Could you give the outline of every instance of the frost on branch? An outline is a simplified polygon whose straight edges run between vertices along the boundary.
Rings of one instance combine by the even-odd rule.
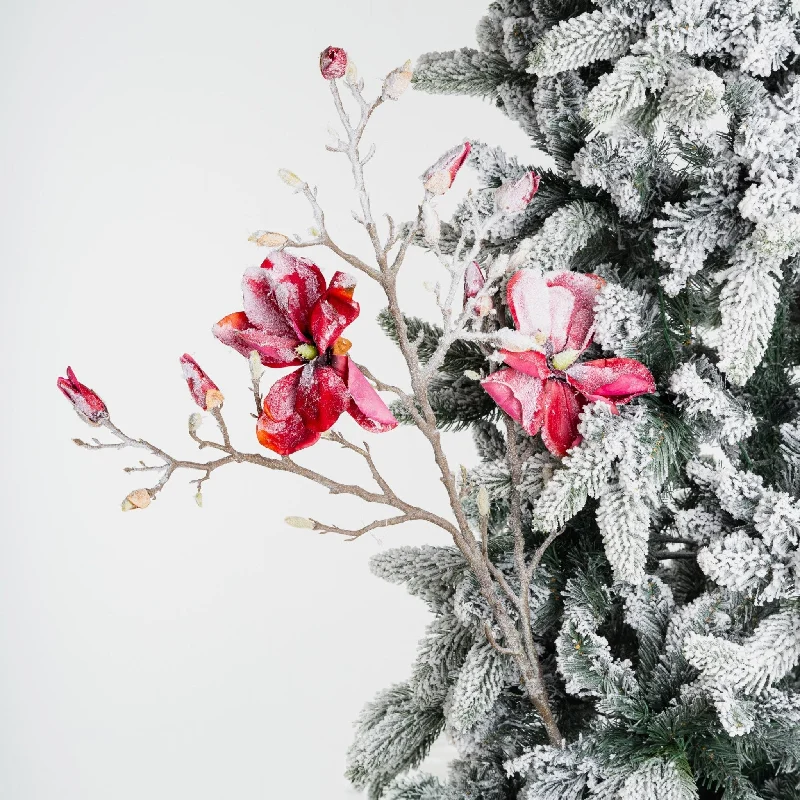
[[[732,445],[745,439],[750,435],[755,425],[755,419],[750,411],[724,389],[719,375],[710,363],[704,360],[693,363],[685,363],[670,377],[670,390],[677,395],[676,403],[683,408],[688,419],[695,420],[701,425],[706,437],[717,438],[727,444]]]
[[[524,244],[533,265],[545,272],[568,269],[572,258],[589,243],[592,237],[605,229],[609,221],[606,215],[598,205],[590,203],[574,203],[564,207],[547,218],[538,233]]]
[[[740,643],[710,636],[690,634],[684,645],[685,654],[690,663],[700,670],[703,683],[716,698],[717,707],[721,714],[721,720],[731,735],[745,734],[752,725],[751,718],[734,724],[736,717],[730,706],[741,695],[756,696],[784,677],[800,660],[800,611],[795,607],[789,607],[769,616],[760,622],[752,636]]]
[[[625,408],[615,417],[602,402],[586,406],[581,416],[580,432],[584,440],[563,461],[563,468],[556,471],[537,501],[534,512],[534,524],[541,530],[552,531],[565,524],[580,511],[589,496],[598,498],[597,523],[606,547],[606,553],[617,580],[638,584],[644,574],[651,513],[658,502],[659,492],[673,467],[680,447],[681,432],[664,419],[651,416],[641,408]]]
[[[720,585],[750,595],[761,604],[779,599],[793,599],[800,596],[800,506],[787,494],[763,485],[760,476],[737,470],[723,452],[711,450],[708,455],[688,462],[687,473],[699,484],[712,492],[724,511],[747,526],[731,532],[719,531],[698,554],[698,565]]]
[[[545,34],[530,55],[530,71],[540,77],[554,75],[565,70],[575,69],[598,60],[611,60],[623,55],[627,49],[636,27],[636,18],[609,8],[586,13],[561,22]]]
[[[628,289],[613,281],[608,281],[597,295],[594,308],[595,320],[594,338],[604,350],[609,351],[619,356],[636,356],[638,342],[652,322],[647,307],[647,299],[645,294]]]
[[[450,697],[447,710],[448,723],[457,731],[467,731],[484,718],[491,709],[504,685],[508,669],[505,656],[500,655],[485,641],[476,643],[469,652],[459,672]]]

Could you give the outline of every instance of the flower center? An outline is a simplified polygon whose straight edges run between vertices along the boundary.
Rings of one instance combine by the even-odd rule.
[[[554,355],[551,360],[552,365],[554,369],[561,371],[568,369],[577,359],[580,355],[580,351],[572,349],[568,349]]]
[[[295,349],[295,353],[301,358],[306,361],[310,361],[318,356],[318,349],[311,343],[300,343]]]

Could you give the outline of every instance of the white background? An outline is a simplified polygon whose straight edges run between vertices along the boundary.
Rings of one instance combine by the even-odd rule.
[[[428,615],[420,601],[368,574],[368,556],[387,546],[445,539],[425,527],[398,529],[351,544],[284,526],[286,514],[310,515],[354,528],[372,519],[370,509],[295,479],[246,466],[227,466],[206,483],[204,509],[195,507],[187,474],[178,474],[148,510],[122,515],[118,503],[144,480],[120,471],[139,454],[79,451],[69,439],[90,434],[54,387],[67,364],[105,399],[118,426],[188,458],[197,454],[185,431],[192,405],[176,360],[185,350],[193,354],[222,388],[235,442],[255,450],[246,361],[211,338],[210,324],[241,306],[239,275],[264,254],[246,241],[256,228],[303,232],[311,222],[308,207],[274,177],[284,165],[318,186],[333,230],[345,246],[368,256],[365,234],[348,217],[354,204],[345,160],[322,149],[335,116],[317,66],[318,52],[329,43],[347,47],[374,93],[386,71],[426,51],[471,45],[486,0],[245,2],[5,0],[0,13],[0,130],[3,392],[0,585],[0,796],[9,800],[183,800],[286,798],[337,800],[355,795],[342,776],[353,718],[378,689],[406,677]],[[408,219],[421,192],[418,176],[441,152],[468,136],[502,144],[515,155],[529,156],[525,136],[486,101],[411,93],[379,111],[367,137],[380,147],[368,170],[377,209]],[[407,428],[371,439],[378,461],[404,496],[443,511],[443,498],[424,442]],[[363,280],[358,290],[363,315],[349,330],[356,356],[388,380],[402,380],[399,357],[373,324],[381,296]],[[360,480],[360,466],[323,441],[299,459],[341,479]],[[433,304],[420,286],[437,268],[416,254],[406,276],[407,309],[427,314]],[[475,459],[467,436],[446,438],[455,465]],[[338,266],[330,253],[313,254],[328,276]],[[343,419],[340,429],[357,436],[356,426]]]

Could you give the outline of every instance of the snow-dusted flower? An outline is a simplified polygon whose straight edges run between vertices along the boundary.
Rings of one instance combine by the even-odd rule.
[[[435,195],[442,195],[450,188],[458,172],[465,162],[471,150],[471,143],[467,141],[451,149],[438,159],[421,177],[424,186],[427,191]]]
[[[224,397],[217,386],[189,354],[184,354],[180,359],[184,378],[194,401],[201,409],[210,411],[221,406],[224,401]]]
[[[487,376],[481,384],[499,406],[531,435],[541,432],[544,443],[553,455],[562,456],[579,441],[578,425],[580,412],[586,402],[603,401],[615,412],[617,404],[626,403],[634,397],[655,391],[655,383],[649,370],[640,362],[623,357],[575,363],[592,341],[594,317],[593,308],[596,296],[604,281],[597,276],[568,272],[541,274],[532,270],[522,269],[509,280],[507,291],[508,304],[518,333],[531,339],[535,347],[518,353],[503,348],[498,353],[507,366]]]
[[[258,420],[257,435],[262,445],[282,455],[310,446],[346,411],[365,429],[378,433],[394,428],[397,422],[383,401],[348,355],[351,343],[340,334],[358,317],[359,305],[352,299],[356,280],[346,273],[336,272],[328,285],[318,267],[310,261],[278,250],[259,266],[248,269],[243,276],[244,311],[229,314],[215,325],[213,331],[217,338],[247,358],[253,350],[257,351],[264,366],[276,368],[300,365],[299,369],[281,378],[272,386],[263,402],[263,412]]]
[[[329,46],[320,53],[319,64],[322,77],[329,81],[344,76],[347,68],[348,57],[344,48]]]
[[[56,385],[72,404],[77,414],[86,422],[93,425],[97,425],[109,416],[106,405],[96,393],[78,381],[72,368],[67,367],[67,378],[59,377]]]
[[[150,505],[152,498],[147,489],[138,489],[131,492],[121,504],[121,511],[127,511],[146,508]]]
[[[505,214],[514,214],[522,212],[530,203],[538,189],[539,183],[539,177],[534,171],[529,171],[521,178],[503,183],[495,192],[494,198],[497,210]]]
[[[391,71],[386,77],[384,81],[382,91],[383,97],[393,100],[398,100],[408,88],[412,78],[411,61],[407,60],[402,66]]]

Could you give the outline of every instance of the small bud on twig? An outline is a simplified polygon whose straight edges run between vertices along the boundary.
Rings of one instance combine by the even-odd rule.
[[[190,415],[188,422],[188,428],[190,433],[195,433],[199,429],[202,424],[203,418],[201,414],[197,412],[195,412]]]
[[[255,350],[250,352],[248,360],[251,377],[254,382],[259,382],[264,372],[263,366],[259,352]]]
[[[297,516],[287,516],[285,519],[286,524],[292,527],[300,529],[308,529],[313,530],[315,526],[314,522],[308,518]]]
[[[287,236],[281,233],[277,232],[259,230],[255,232],[248,237],[248,241],[254,242],[257,246],[263,246],[273,248],[281,247],[289,240]]]
[[[203,498],[202,494],[199,490],[195,495],[194,498],[197,505],[197,506],[202,508],[203,504]]]
[[[481,485],[478,490],[477,497],[477,506],[480,517],[488,517],[490,512],[490,500],[488,491],[485,485]]]
[[[109,417],[106,405],[96,393],[78,381],[71,367],[67,367],[67,378],[58,378],[57,383],[58,388],[71,403],[77,414],[87,423],[96,426]]]
[[[422,224],[424,240],[431,247],[438,245],[441,235],[441,227],[440,220],[436,212],[429,203],[425,202],[422,207]]]
[[[384,97],[395,101],[399,99],[409,86],[412,78],[411,61],[407,60],[402,66],[391,71],[384,80],[382,93]]]
[[[137,489],[130,493],[121,504],[121,511],[127,511],[146,508],[150,505],[152,499],[148,489]]]
[[[304,183],[301,178],[291,171],[287,169],[282,168],[278,170],[278,177],[287,185],[293,188],[301,187]]]
[[[222,406],[224,400],[224,396],[216,385],[189,354],[185,354],[180,358],[183,374],[192,397],[199,407],[209,411]]]
[[[319,64],[321,75],[327,80],[333,80],[344,76],[347,68],[348,60],[347,54],[344,49],[339,47],[329,46],[320,53]]]
[[[460,145],[455,147],[448,151],[435,162],[421,177],[425,189],[435,195],[442,195],[450,188],[458,172],[468,157],[471,150],[471,143],[467,141]]]
[[[463,374],[467,378],[474,381],[477,381],[481,380],[481,375],[473,370],[465,370]]]

